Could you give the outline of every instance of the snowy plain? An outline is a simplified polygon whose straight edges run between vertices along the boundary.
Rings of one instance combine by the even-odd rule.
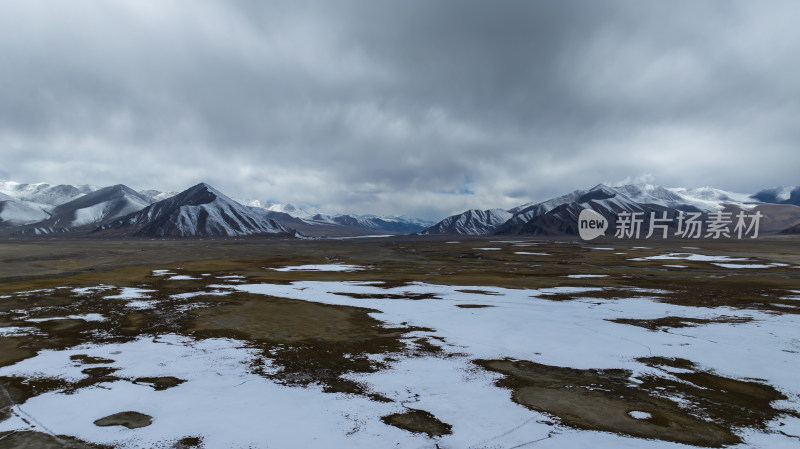
[[[621,299],[598,299],[591,296],[602,289],[577,285],[530,290],[480,286],[470,287],[416,283],[390,288],[357,281],[297,281],[284,285],[248,282],[207,286],[217,289],[179,293],[180,300],[208,294],[226,295],[233,291],[329,304],[368,307],[372,316],[389,326],[411,325],[430,330],[414,332],[408,339],[422,336],[439,338],[450,357],[410,357],[388,362],[389,369],[350,377],[396,402],[382,403],[358,395],[323,392],[321,387],[286,387],[251,372],[248,364],[258,355],[243,341],[219,338],[199,340],[172,334],[140,337],[133,342],[83,346],[57,351],[46,350],[31,358],[0,369],[0,375],[36,376],[78,380],[85,376],[71,357],[81,354],[113,360],[115,375],[127,378],[173,376],[187,381],[163,392],[133,381],[106,382],[68,394],[59,391],[42,394],[14,407],[15,416],[0,423],[0,431],[35,429],[125,448],[169,447],[182,436],[201,436],[207,448],[278,447],[282,448],[375,447],[503,448],[522,447],[572,448],[595,447],[636,448],[678,448],[687,446],[663,441],[637,439],[611,433],[577,430],[552,423],[551,418],[510,401],[510,392],[493,384],[500,376],[477,368],[471,360],[509,358],[580,369],[625,368],[637,375],[662,374],[634,359],[652,356],[688,358],[704,369],[729,377],[762,379],[788,396],[779,406],[800,412],[800,317],[759,311],[679,306],[658,301],[650,291],[639,291],[639,296]],[[404,411],[406,407],[425,410],[452,426],[452,434],[431,438],[383,424],[381,416]],[[798,440],[777,432],[800,433],[800,419],[783,417],[769,424],[768,431],[744,431],[742,448],[796,448]],[[752,319],[742,323],[717,323],[657,332],[611,321],[615,319],[654,319],[670,316],[709,319],[734,316]],[[94,420],[126,409],[153,415],[153,425],[137,429],[94,426]],[[150,289],[125,288],[103,299],[127,300],[130,308],[154,307]],[[333,264],[277,268],[281,271],[358,271],[368,267]],[[708,255],[682,254],[652,259],[721,261]],[[556,302],[546,297],[556,294],[573,294],[577,299]],[[73,289],[75,294],[114,289],[103,284],[92,289]],[[397,296],[432,294],[432,299],[402,300]],[[27,328],[5,328],[6,335],[25,332]],[[153,275],[176,275],[167,269]],[[485,308],[460,308],[464,305],[477,305]],[[241,279],[222,275],[221,280]]]

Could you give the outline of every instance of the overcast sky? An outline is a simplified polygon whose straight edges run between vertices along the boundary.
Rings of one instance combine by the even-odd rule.
[[[744,192],[800,183],[800,3],[796,1],[427,1],[215,1],[193,0],[68,1],[0,0],[0,180],[103,185],[122,183],[137,189],[181,190],[204,180],[231,196],[318,206],[329,212],[405,214],[435,219],[469,208],[509,207],[605,182],[646,180],[665,186],[712,186]]]

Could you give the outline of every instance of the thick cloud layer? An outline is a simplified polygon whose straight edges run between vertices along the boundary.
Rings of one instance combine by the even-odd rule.
[[[746,193],[780,184],[799,184],[800,146],[800,26],[800,3],[793,1],[603,1],[599,2],[397,1],[90,1],[50,2],[0,2],[0,178],[29,182],[40,181],[105,185],[122,182],[136,188],[178,190],[203,180],[234,196],[316,205],[332,212],[402,213],[436,218],[471,207],[508,207],[599,183],[645,177],[665,186],[715,186]]]

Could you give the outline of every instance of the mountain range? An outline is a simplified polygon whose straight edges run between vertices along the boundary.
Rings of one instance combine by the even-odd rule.
[[[658,217],[676,218],[681,212],[699,213],[706,219],[709,213],[730,212],[734,217],[738,211],[761,212],[760,232],[769,233],[782,232],[791,233],[800,222],[800,207],[795,203],[800,197],[800,187],[768,189],[752,195],[735,193],[709,187],[692,189],[682,188],[666,188],[650,184],[637,184],[618,186],[600,184],[587,190],[576,190],[567,194],[537,203],[529,203],[510,209],[470,210],[448,217],[418,234],[425,235],[448,234],[471,235],[578,235],[578,216],[583,209],[591,209],[603,215],[611,224],[611,236],[616,228],[616,216],[622,212],[642,212],[646,218],[653,212]],[[642,226],[642,232],[649,232],[649,225],[646,221]]]
[[[387,234],[406,234],[421,231],[434,222],[408,217],[383,217],[371,215],[328,215],[318,211],[311,213],[290,205],[253,201],[235,201],[206,183],[201,183],[179,193],[150,190],[136,191],[124,185],[104,187],[40,184],[23,184],[0,180],[0,235],[13,236],[32,236],[58,234],[78,236],[127,236],[164,238],[169,237],[234,237],[256,235],[326,236],[330,237]]]
[[[593,209],[608,219],[613,232],[617,215],[622,212],[643,212],[647,217],[651,212],[673,218],[681,212],[693,212],[705,215],[716,212],[758,211],[762,213],[761,232],[797,233],[800,229],[800,187],[782,187],[762,190],[755,194],[739,194],[709,187],[692,189],[663,187],[650,184],[611,186],[601,184],[586,190],[578,190],[540,202],[528,203],[509,209],[468,210],[446,218],[437,223],[410,217],[342,214],[329,215],[317,210],[305,210],[291,205],[257,200],[235,201],[210,185],[201,183],[179,193],[150,190],[136,191],[122,184],[106,187],[16,183],[0,180],[0,236],[36,236],[57,234],[67,236],[92,237],[146,237],[153,238],[273,236],[288,237],[333,237],[388,234],[451,235],[577,235],[578,216],[583,209]]]

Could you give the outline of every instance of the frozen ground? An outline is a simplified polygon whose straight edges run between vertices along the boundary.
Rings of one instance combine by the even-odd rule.
[[[353,265],[337,264],[316,264],[318,265],[310,264],[312,265],[290,266],[291,267],[274,268],[275,271],[327,271],[331,272],[344,271],[355,271],[363,269],[363,267]]]
[[[323,392],[321,386],[295,387],[280,385],[250,369],[253,361],[263,356],[243,341],[223,338],[195,339],[177,334],[145,335],[125,343],[83,345],[64,350],[44,350],[34,357],[0,369],[0,375],[80,381],[86,367],[75,360],[82,355],[102,359],[120,380],[103,382],[71,392],[51,390],[12,407],[12,417],[0,423],[0,432],[31,429],[53,434],[72,435],[88,441],[128,448],[171,447],[180,437],[199,436],[207,448],[277,447],[282,448],[375,447],[504,448],[520,447],[573,448],[668,448],[689,447],[675,443],[572,428],[560,425],[550,416],[530,410],[510,400],[511,392],[495,385],[500,376],[474,365],[473,359],[512,359],[580,369],[626,369],[632,371],[634,382],[649,375],[667,377],[671,374],[651,367],[635,359],[656,356],[690,360],[706,371],[734,379],[757,379],[776,388],[788,398],[775,405],[800,414],[800,316],[766,311],[682,306],[657,301],[659,291],[630,289],[623,299],[599,298],[604,289],[580,286],[578,279],[605,275],[567,275],[578,284],[542,289],[514,289],[480,286],[470,287],[415,283],[389,288],[361,281],[296,281],[284,284],[249,282],[242,276],[217,276],[221,280],[245,281],[155,298],[153,290],[127,287],[103,299],[127,300],[129,309],[154,308],[159,301],[184,300],[203,295],[250,294],[372,309],[371,315],[389,327],[410,325],[421,328],[406,339],[426,338],[441,344],[445,352],[437,356],[374,356],[386,362],[386,370],[348,375],[393,402],[375,401],[361,395]],[[741,429],[742,448],[796,448],[800,442],[800,419],[783,415],[761,430]],[[435,438],[386,425],[380,417],[410,409],[425,410],[452,427],[452,433]],[[100,427],[93,424],[99,418],[130,409],[153,417],[153,424],[142,428]],[[709,321],[703,325],[652,330],[611,320],[657,320],[666,316]],[[276,271],[361,271],[368,267],[342,264],[289,266]],[[638,260],[738,261],[743,259],[672,253]],[[186,382],[161,391],[136,378],[168,377],[180,378]],[[28,327],[0,327],[0,337],[33,332]],[[77,296],[116,288],[104,285],[72,290]],[[152,275],[192,280],[198,277],[175,275],[175,270],[160,270]],[[102,321],[102,314],[83,314],[63,318]],[[648,413],[632,409],[629,414],[633,419],[649,420]],[[572,295],[572,300],[553,300],[554,295]],[[725,321],[732,316],[742,319],[735,322]]]

